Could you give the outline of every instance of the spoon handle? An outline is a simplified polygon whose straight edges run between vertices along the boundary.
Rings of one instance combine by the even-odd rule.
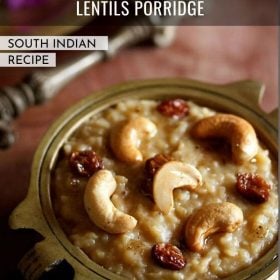
[[[38,70],[25,77],[22,82],[14,86],[8,86],[0,89],[0,149],[5,149],[10,147],[15,141],[15,136],[11,125],[11,121],[19,116],[27,109],[32,106],[42,104],[55,96],[67,83],[75,78],[90,67],[104,60],[109,59],[118,53],[122,49],[149,39],[153,39],[156,45],[161,46],[165,46],[171,43],[174,37],[174,28],[163,26],[158,27],[153,24],[147,16],[147,18],[138,19],[137,25],[134,23],[129,26],[122,27],[116,35],[109,39],[109,50],[105,51],[97,51],[83,54],[62,65],[52,69],[44,70]]]

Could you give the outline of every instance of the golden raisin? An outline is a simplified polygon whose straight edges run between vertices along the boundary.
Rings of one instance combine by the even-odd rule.
[[[239,193],[245,198],[253,202],[258,203],[262,203],[267,201],[269,196],[270,186],[261,176],[257,174],[247,173],[238,173],[237,176],[236,188]]]
[[[152,249],[152,256],[158,265],[162,266],[161,267],[173,270],[179,270],[185,267],[186,263],[186,261],[180,249],[177,247],[169,243],[159,243],[155,245],[154,245]]]
[[[174,118],[179,119],[185,117],[189,112],[189,107],[186,101],[181,99],[174,99],[170,100],[165,100],[161,102],[160,103],[157,107],[157,111],[161,113],[161,114],[165,116]]]
[[[104,169],[104,165],[102,159],[93,151],[82,151],[80,152],[73,152],[70,157],[69,160],[69,164],[72,171],[74,173],[81,176],[85,177],[89,177],[95,173],[97,171],[101,169]]]

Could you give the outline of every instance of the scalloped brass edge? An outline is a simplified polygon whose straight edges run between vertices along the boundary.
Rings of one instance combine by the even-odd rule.
[[[245,80],[243,81],[235,82],[224,85],[225,89],[226,90],[231,89],[229,90],[233,90],[235,94],[232,97],[235,99],[245,103],[252,108],[252,109],[261,113],[264,113],[261,109],[260,105],[262,100],[264,96],[265,89],[265,85],[261,82],[253,80]],[[266,118],[275,126],[277,127],[278,125],[278,108],[271,112],[266,114]]]
[[[36,151],[35,155],[34,155],[31,169],[30,182],[27,195],[24,199],[12,212],[9,218],[9,226],[13,229],[28,228],[32,228],[39,232],[42,236],[47,235],[49,231],[46,221],[45,223],[40,203],[39,194],[37,187],[38,178],[39,174],[39,167],[42,161],[41,154],[45,154],[45,147],[48,141],[47,141],[46,137],[44,137]],[[29,201],[33,201],[33,204],[30,204]]]
[[[260,109],[260,104],[263,98],[263,97],[265,90],[265,85],[262,83],[258,81],[250,80],[243,80],[245,81],[240,81],[227,84],[226,83],[223,87],[227,89],[231,89],[235,92],[235,96],[231,96],[236,100],[242,101],[248,105],[253,109]]]
[[[279,119],[279,112],[278,108],[276,109],[267,115],[268,120],[273,124],[274,124],[275,127],[278,127]]]
[[[36,192],[38,191],[30,184],[27,196],[24,199],[13,211],[9,217],[9,225],[11,229],[31,228],[35,230],[42,235],[45,235],[48,231],[46,224],[42,223],[43,219],[42,211]],[[32,205],[28,202],[32,200],[34,202]]]

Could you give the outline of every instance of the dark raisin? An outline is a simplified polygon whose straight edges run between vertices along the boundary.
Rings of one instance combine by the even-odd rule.
[[[160,154],[158,154],[153,157],[147,160],[145,164],[145,167],[146,177],[151,178],[153,178],[155,174],[161,166],[162,166],[166,163],[172,160],[172,158],[166,155]]]
[[[70,157],[69,162],[70,167],[72,172],[83,177],[89,177],[99,170],[104,169],[104,165],[102,159],[93,151],[82,151],[80,152],[73,152]]]
[[[253,202],[258,203],[262,203],[267,201],[269,197],[270,186],[261,176],[257,174],[245,173],[238,173],[237,176],[236,188],[239,193],[245,198]]]
[[[152,256],[156,263],[162,267],[165,268],[173,270],[179,270],[185,267],[186,263],[186,261],[180,249],[177,247],[169,243],[159,243],[155,245],[154,245],[152,249]]]
[[[174,118],[179,119],[185,117],[189,112],[189,107],[186,101],[181,99],[174,99],[170,100],[166,100],[161,102],[160,103],[157,107],[157,111],[161,113],[161,114],[165,116]]]
[[[166,155],[160,154],[158,154],[153,157],[146,160],[145,165],[145,177],[142,184],[142,189],[146,196],[147,194],[148,196],[152,194],[152,190],[153,180],[155,174],[161,166],[168,162],[172,160],[172,158]]]

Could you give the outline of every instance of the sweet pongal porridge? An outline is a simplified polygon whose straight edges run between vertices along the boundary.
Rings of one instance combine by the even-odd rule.
[[[121,102],[97,114],[78,128],[65,144],[52,176],[52,196],[55,213],[60,224],[71,242],[82,250],[96,263],[115,273],[131,279],[216,279],[230,275],[250,265],[266,252],[274,244],[277,234],[278,201],[277,194],[276,165],[267,148],[257,140],[254,129],[248,122],[236,116],[225,114],[219,114],[208,108],[199,106],[192,102],[177,99],[164,101],[140,100],[130,100]]]

